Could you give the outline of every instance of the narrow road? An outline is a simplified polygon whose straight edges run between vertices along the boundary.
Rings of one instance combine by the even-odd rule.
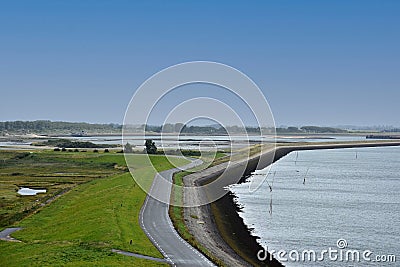
[[[13,228],[7,228],[0,232],[0,240],[11,241],[13,241],[20,242],[20,241],[13,238],[10,236],[13,232],[23,229],[20,227],[15,227]]]
[[[156,174],[151,188],[140,213],[140,223],[143,230],[153,243],[163,255],[167,261],[173,266],[213,266],[215,265],[202,254],[180,237],[174,228],[168,214],[172,184],[172,175],[179,170],[178,168],[175,168]],[[196,160],[191,163],[181,168],[180,169],[188,169],[200,164],[201,164],[201,160]]]

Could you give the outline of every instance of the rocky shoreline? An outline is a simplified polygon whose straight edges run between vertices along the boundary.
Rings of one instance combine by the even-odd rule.
[[[223,197],[216,201],[210,204],[197,207],[184,208],[184,212],[185,222],[190,232],[200,244],[223,262],[227,266],[284,266],[275,259],[262,261],[258,260],[257,255],[258,251],[263,250],[261,246],[257,241],[258,238],[252,235],[250,229],[244,224],[243,219],[238,215],[239,208],[234,201],[234,197],[230,192]],[[264,168],[291,152],[298,150],[332,149],[339,148],[367,147],[386,146],[400,146],[400,142],[384,141],[379,142],[346,142],[323,144],[304,143],[300,144],[283,145],[267,151],[264,154],[255,156],[238,164],[246,164],[245,172],[239,182],[243,182],[246,176],[256,169]],[[220,177],[228,165],[225,163],[202,171],[188,175],[184,179],[185,186],[198,186],[212,181]],[[193,194],[188,195],[184,192],[184,202],[192,203],[196,198],[199,199],[206,197],[200,192]],[[230,174],[234,174],[234,169]]]

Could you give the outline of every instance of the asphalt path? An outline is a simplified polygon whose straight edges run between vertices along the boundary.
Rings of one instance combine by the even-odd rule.
[[[196,160],[191,163],[180,168],[171,169],[156,174],[149,193],[141,210],[139,219],[141,227],[152,242],[163,255],[167,262],[174,266],[216,266],[202,254],[180,237],[173,226],[168,213],[172,186],[172,175],[176,172],[182,169],[188,169],[200,164],[201,164],[201,160]]]
[[[15,227],[13,228],[7,228],[0,232],[0,240],[11,241],[19,241],[15,239],[10,236],[12,233],[21,229],[23,229],[19,227]]]

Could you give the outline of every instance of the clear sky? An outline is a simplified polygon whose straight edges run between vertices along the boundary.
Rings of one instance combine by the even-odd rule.
[[[400,126],[400,1],[365,1],[113,1],[90,0],[79,1],[36,0],[32,1],[0,1],[0,120],[32,120],[41,119],[114,123],[122,123],[125,110],[136,88],[150,76],[165,67],[186,61],[199,60],[216,61],[230,65],[244,72],[256,82],[264,93],[272,109],[277,125],[341,125],[345,124],[362,125],[389,125]]]

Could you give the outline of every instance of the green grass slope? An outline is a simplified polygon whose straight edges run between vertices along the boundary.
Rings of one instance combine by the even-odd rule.
[[[25,229],[14,233],[12,236],[22,241],[21,243],[0,241],[0,266],[7,266],[50,266],[124,266],[128,265],[137,266],[148,266],[167,265],[162,263],[119,255],[111,252],[111,248],[119,249],[156,257],[162,256],[149,240],[140,227],[138,220],[140,209],[145,199],[146,195],[136,183],[129,173],[124,173],[105,178],[97,179],[77,186],[48,206],[17,224]],[[134,171],[133,175],[148,180],[150,185],[156,171],[149,163],[145,155],[130,155]],[[163,156],[151,156],[151,160],[158,171],[165,170],[174,166]],[[174,159],[174,164],[184,165],[187,161],[183,159]],[[106,163],[111,159],[98,157],[97,161]]]

